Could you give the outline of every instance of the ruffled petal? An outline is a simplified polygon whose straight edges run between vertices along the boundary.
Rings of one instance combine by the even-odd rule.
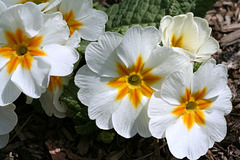
[[[196,93],[196,92],[201,90],[206,87],[206,94],[204,97],[204,99],[209,99],[217,96],[221,94],[227,83],[227,70],[225,66],[221,64],[217,65],[216,66],[216,62],[214,59],[210,59],[205,63],[200,66],[198,70],[194,73],[193,80],[193,86],[192,93]]]
[[[139,128],[136,128],[141,124],[138,124],[143,122],[141,121],[137,121],[138,117],[142,114],[139,113],[144,109],[142,108],[147,107],[148,99],[147,97],[143,96],[141,99],[141,101],[137,108],[134,107],[128,96],[125,96],[121,101],[121,102],[118,108],[113,112],[112,117],[113,124],[114,128],[118,134],[126,138],[128,138],[132,137],[137,133],[138,133]],[[141,133],[141,135],[148,135],[147,133]],[[146,130],[141,130],[144,131],[146,132]]]
[[[117,53],[127,67],[129,67],[133,66],[136,62],[140,54],[142,58],[144,63],[147,61],[153,50],[157,47],[160,42],[161,33],[154,27],[148,27],[142,28],[141,26],[137,25],[132,27],[125,33],[125,34],[121,43],[117,49],[116,50]]]
[[[159,90],[161,87],[162,82],[166,76],[170,74],[172,72],[181,69],[181,68],[190,66],[190,62],[188,57],[185,56],[173,51],[170,47],[157,47],[159,48],[155,49],[144,66],[146,68],[152,68],[151,73],[154,75],[160,76],[161,78],[161,80],[151,86],[153,88]]]
[[[198,159],[198,158],[206,153],[209,147],[210,141],[208,135],[197,125],[195,124],[189,131],[187,128],[183,123],[182,119],[180,117],[176,122],[166,129],[166,137],[170,151],[176,157],[181,159],[185,157],[189,159]]]
[[[100,35],[104,33],[105,29],[105,25],[108,19],[107,14],[105,12],[98,10],[92,9],[91,13],[88,16],[81,19],[79,19],[77,20],[83,24],[84,25],[80,27],[78,31],[81,37],[86,40],[90,41],[94,41],[97,40]]]
[[[0,135],[0,149],[6,146],[9,140],[9,134],[3,134],[5,135]]]
[[[41,45],[42,46],[53,44],[65,44],[67,41],[69,37],[70,32],[66,22],[64,21],[61,13],[59,12],[55,12],[57,13],[47,14],[42,13],[43,21],[43,25],[40,32],[39,32],[38,36],[43,36],[43,39]]]
[[[111,118],[114,111],[119,105],[120,101],[117,101],[116,98],[118,91],[116,88],[113,88],[105,84],[111,80],[111,78],[103,78],[93,72],[86,65],[82,67],[81,67],[78,72],[77,72],[74,80],[76,85],[80,88],[78,95],[79,100],[84,104],[88,106],[88,114],[91,120],[92,119],[96,119],[96,123],[99,128],[104,129],[110,129],[113,127]]]
[[[70,74],[73,70],[73,64],[77,62],[79,58],[79,55],[77,51],[73,48],[69,46],[64,46],[56,44],[54,44],[50,45],[44,46],[42,50],[48,55],[46,56],[38,57],[40,58],[51,65],[50,75],[53,76],[65,76]]]
[[[2,107],[1,105],[0,110],[0,135],[7,134],[12,130],[13,130],[13,129],[17,123],[18,118],[17,117],[16,113],[14,112],[15,108],[16,108],[14,104],[9,104],[11,105],[4,106]]]
[[[98,42],[93,42],[91,43],[87,46],[85,54],[86,62],[91,70],[98,74],[102,76],[113,77],[118,77],[119,75],[117,72],[117,62],[122,63],[121,61],[115,52],[115,48],[119,45],[122,40],[123,36],[117,33],[110,32],[106,32],[104,35],[100,36]]]

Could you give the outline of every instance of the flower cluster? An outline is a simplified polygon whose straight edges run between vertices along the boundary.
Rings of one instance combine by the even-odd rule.
[[[222,64],[216,65],[216,61],[210,58],[219,48],[217,41],[210,36],[211,30],[206,20],[194,16],[190,13],[173,17],[169,16],[162,17],[159,30],[152,26],[143,28],[138,25],[132,27],[123,35],[113,32],[104,32],[108,16],[103,12],[92,8],[92,0],[1,0],[0,5],[0,51],[0,148],[4,147],[8,140],[8,134],[17,123],[17,117],[14,111],[15,107],[13,103],[22,93],[28,97],[28,104],[34,98],[38,98],[47,115],[62,118],[66,116],[67,106],[58,100],[63,91],[63,84],[67,85],[69,77],[73,75],[74,65],[79,60],[79,55],[75,48],[79,47],[80,40],[94,41],[87,46],[85,53],[86,64],[78,70],[74,79],[75,83],[80,89],[77,94],[80,101],[87,106],[90,119],[95,120],[98,127],[107,130],[114,128],[118,134],[126,138],[130,138],[137,134],[144,137],[166,138],[171,152],[176,158],[183,158],[196,159],[205,154],[209,148],[213,146],[214,142],[219,142],[226,136],[226,121],[224,116],[231,112],[231,92],[227,84],[227,70]],[[193,65],[197,62],[204,62],[197,71],[193,73]]]
[[[79,54],[75,48],[79,46],[81,38],[92,41],[97,39],[104,31],[105,24],[107,20],[107,16],[104,12],[93,9],[91,0],[85,0],[81,1],[75,0],[47,0],[42,1],[28,0],[15,0],[11,1],[3,0],[0,3],[0,34],[2,35],[0,38],[0,77],[1,81],[0,90],[0,114],[2,115],[0,119],[0,148],[4,147],[8,140],[8,134],[16,124],[17,118],[14,111],[15,107],[12,103],[23,93],[28,97],[29,104],[33,98],[39,98],[41,104],[47,115],[51,116],[54,115],[62,119],[66,114],[67,106],[58,100],[63,91],[63,85],[66,84],[69,78],[65,76],[70,76],[74,68],[74,64],[79,60]]]
[[[91,119],[96,120],[96,125],[102,129],[110,129],[114,128],[118,134],[126,138],[130,138],[137,134],[146,137],[153,136],[157,138],[166,138],[171,152],[176,158],[183,158],[196,159],[205,154],[209,148],[213,146],[214,142],[219,142],[226,136],[226,122],[224,115],[228,114],[231,110],[231,92],[227,85],[227,69],[222,65],[216,65],[216,62],[209,57],[218,50],[219,46],[216,40],[210,36],[211,30],[205,20],[197,17],[193,17],[192,12],[187,14],[173,17],[167,16],[163,17],[158,31],[155,27],[148,27],[134,26],[127,31],[124,36],[116,33],[110,32],[105,33],[99,37],[98,42],[93,42],[88,45],[85,52],[86,65],[79,69],[75,77],[75,83],[80,89],[78,93],[78,97],[81,102],[88,107],[88,114]],[[197,71],[193,74],[193,62],[204,62]]]

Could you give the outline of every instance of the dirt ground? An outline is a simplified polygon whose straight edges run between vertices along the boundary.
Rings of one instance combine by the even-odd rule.
[[[165,160],[167,159],[172,160],[176,159],[170,153],[165,139],[159,140],[152,138],[143,138],[136,136],[127,140],[117,135],[109,145],[98,141],[95,134],[83,136],[76,134],[72,120],[70,118],[58,119],[54,117],[49,117],[42,113],[36,112],[33,107],[26,105],[24,95],[17,100],[16,105],[21,106],[16,109],[19,118],[19,122],[15,128],[10,134],[10,140],[8,145],[4,148],[0,150],[0,160],[87,160],[99,160],[97,159],[122,160]],[[219,143],[215,143],[214,147],[208,150],[207,154],[201,157],[202,160],[213,160],[217,159],[222,160],[240,160],[240,0],[219,0],[207,14],[206,18],[212,28],[212,36],[218,40],[220,45],[220,50],[212,56],[217,60],[217,63],[224,64],[228,70],[228,84],[232,92],[232,100],[233,108],[231,113],[226,116],[228,130],[227,135],[223,141]],[[102,0],[103,6],[109,6],[122,0],[114,0],[110,1]]]

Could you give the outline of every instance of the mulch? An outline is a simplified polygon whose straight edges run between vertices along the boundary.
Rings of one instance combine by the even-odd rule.
[[[5,160],[90,160],[106,159],[113,160],[156,160],[165,160],[167,159],[172,160],[176,159],[171,154],[169,150],[165,139],[160,140],[153,138],[143,138],[137,135],[130,139],[125,139],[116,134],[114,139],[110,144],[106,144],[97,140],[95,133],[85,136],[81,136],[75,133],[73,122],[70,118],[59,119],[54,117],[49,117],[42,113],[37,112],[31,105],[25,104],[25,97],[22,95],[16,102],[17,107],[16,111],[19,118],[18,124],[10,134],[10,140],[8,145],[4,148],[0,150],[0,159]],[[235,160],[240,159],[240,0],[220,0],[216,2],[211,10],[207,12],[206,18],[212,29],[212,36],[217,39],[220,45],[220,50],[213,55],[218,64],[224,64],[228,70],[228,84],[232,92],[232,100],[233,108],[231,113],[226,116],[228,130],[227,135],[223,141],[219,143],[215,143],[213,147],[208,150],[207,154],[201,157],[202,160]],[[122,0],[102,0],[100,5],[109,6]],[[114,132],[113,130],[109,132]]]

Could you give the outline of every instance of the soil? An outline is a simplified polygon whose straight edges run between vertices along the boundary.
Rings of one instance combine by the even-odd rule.
[[[98,141],[95,133],[83,137],[75,133],[73,121],[69,118],[60,119],[53,117],[49,117],[42,113],[37,112],[32,106],[25,104],[25,98],[23,95],[14,103],[18,106],[16,110],[19,118],[18,124],[10,134],[10,140],[7,146],[0,150],[0,159],[5,160],[89,160],[107,159],[112,160],[156,160],[165,160],[167,159],[172,160],[176,159],[171,154],[169,150],[165,139],[160,140],[153,138],[143,138],[137,135],[130,139],[124,139],[116,134],[114,139],[109,145]],[[206,18],[212,29],[212,36],[219,41],[220,46],[220,50],[213,55],[218,64],[224,64],[228,70],[228,84],[232,92],[232,102],[233,108],[231,113],[226,116],[228,130],[225,139],[219,143],[215,143],[213,147],[203,156],[199,159],[218,160],[240,160],[240,74],[240,0],[220,0],[216,2],[211,10],[207,12]],[[99,5],[108,6],[123,0],[101,0]]]

